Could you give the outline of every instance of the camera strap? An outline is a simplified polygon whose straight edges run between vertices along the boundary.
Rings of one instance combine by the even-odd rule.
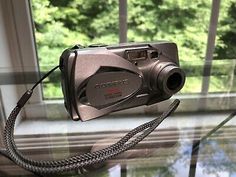
[[[155,119],[149,122],[143,124],[133,129],[124,136],[117,142],[103,149],[93,152],[80,155],[76,155],[62,160],[40,161],[34,160],[27,157],[18,150],[15,143],[14,138],[14,128],[16,119],[18,115],[22,108],[31,97],[36,86],[38,85],[47,77],[60,66],[56,66],[41,78],[38,82],[34,84],[32,88],[26,91],[17,103],[17,104],[10,114],[8,118],[5,126],[4,135],[4,142],[6,149],[1,149],[0,153],[21,167],[38,175],[44,174],[57,173],[61,173],[74,170],[78,170],[83,168],[89,166],[99,163],[118,155],[123,152],[128,150],[133,147],[141,141],[153,131],[154,131],[157,126],[177,108],[180,102],[178,99],[176,99],[162,115]]]

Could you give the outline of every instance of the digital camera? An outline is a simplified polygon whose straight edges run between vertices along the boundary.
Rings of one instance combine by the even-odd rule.
[[[142,105],[150,105],[168,99],[174,94],[178,92],[183,86],[185,81],[185,75],[183,71],[179,66],[178,52],[176,44],[171,42],[161,41],[160,42],[144,43],[136,43],[122,44],[114,46],[98,45],[93,45],[86,48],[76,46],[70,49],[66,49],[62,54],[60,58],[60,67],[62,79],[62,88],[64,96],[65,106],[73,120],[81,119],[83,121],[99,117],[112,112]]]

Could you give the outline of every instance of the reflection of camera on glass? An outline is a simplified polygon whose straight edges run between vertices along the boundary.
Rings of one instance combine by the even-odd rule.
[[[143,105],[149,105],[168,99],[183,87],[185,80],[185,73],[179,68],[178,53],[176,43],[166,42],[155,42],[157,43],[125,44],[114,46],[91,46],[88,48],[74,48],[65,50],[61,56],[60,67],[62,74],[62,85],[66,109],[74,120],[80,119],[84,121],[98,117],[109,113],[115,111]]]

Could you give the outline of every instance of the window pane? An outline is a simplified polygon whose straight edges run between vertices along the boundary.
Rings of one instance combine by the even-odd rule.
[[[153,1],[155,0],[144,1],[128,0],[128,37],[128,42],[137,42],[163,40],[169,40],[177,43],[181,67],[183,67],[186,73],[186,83],[180,94],[192,93],[196,94],[201,92],[203,73],[202,69],[204,64],[211,8],[211,1],[198,0],[196,1],[184,1],[180,0],[168,1]],[[58,60],[63,50],[76,44],[88,45],[94,43],[100,43],[113,44],[119,42],[119,1],[115,0],[90,1],[82,0],[71,0],[67,1],[63,0],[32,0],[32,6],[33,16],[35,23],[35,32],[39,61],[41,72],[45,72],[54,66],[58,64]],[[221,3],[216,46],[215,58],[220,59],[227,59],[233,56],[235,50],[229,37],[231,33],[235,31],[232,21],[235,21],[234,9],[236,4],[231,0]],[[224,64],[231,67],[219,72],[220,65],[215,62],[213,64],[210,82],[209,92],[224,92],[229,90],[233,91],[235,88],[229,89],[229,84],[234,85],[235,81],[231,78],[235,75],[235,70],[232,64],[226,61]],[[43,94],[45,99],[62,98],[59,73],[54,76],[50,76],[43,86]],[[226,51],[230,51],[229,55]]]
[[[202,76],[202,69],[206,48],[209,23],[211,8],[211,1],[197,0],[199,1],[184,1],[180,0],[170,1],[140,1],[130,0],[128,8],[129,21],[128,28],[128,37],[129,41],[146,41],[167,40],[176,42],[178,47],[180,63],[185,70],[187,76],[185,85],[181,92],[182,93],[197,93],[201,92]]]
[[[232,92],[236,93],[236,78],[235,80],[236,72],[236,28],[235,24],[236,18],[236,2],[231,0],[228,0],[221,3],[221,10],[219,16],[219,21],[217,31],[216,45],[214,55],[213,67],[211,71],[210,85],[209,92],[224,92],[228,93]]]
[[[41,72],[45,72],[54,66],[58,65],[60,54],[67,48],[71,47],[76,44],[86,45],[94,43],[104,43],[108,44],[117,43],[119,38],[118,33],[118,1],[114,0],[91,1],[83,0],[68,0],[70,1],[62,0],[32,0],[32,6],[33,18],[35,25],[35,34],[40,68]],[[45,82],[43,86],[43,94],[45,99],[61,98],[62,94],[59,80],[61,79],[52,75]]]

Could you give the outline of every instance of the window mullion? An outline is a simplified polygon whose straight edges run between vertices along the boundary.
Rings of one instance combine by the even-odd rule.
[[[124,43],[127,42],[127,0],[119,0],[119,41],[120,43]]]
[[[215,41],[217,29],[218,20],[220,7],[220,0],[212,0],[212,4],[210,21],[209,25],[208,38],[206,52],[204,65],[203,72],[203,76],[201,93],[203,94],[207,94],[209,89],[210,76],[212,64],[213,55],[215,46]]]
[[[213,55],[215,46],[215,41],[217,29],[218,20],[220,7],[220,0],[212,0],[211,15],[209,25],[208,37],[206,51],[204,64],[203,69],[203,75],[201,93],[203,95],[207,95],[209,90],[210,79],[212,64]],[[200,99],[199,102],[199,109],[204,109],[206,106],[206,100]]]

